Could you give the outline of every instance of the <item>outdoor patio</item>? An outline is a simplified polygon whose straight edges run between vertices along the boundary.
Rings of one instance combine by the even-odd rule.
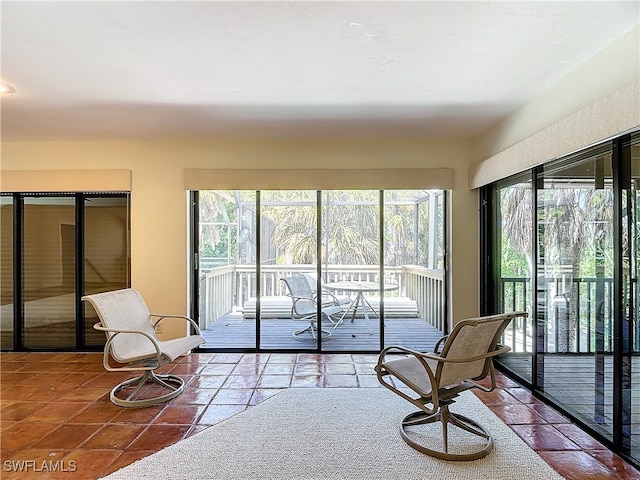
[[[380,347],[378,318],[371,318],[369,326],[364,318],[356,318],[353,323],[348,319],[335,329],[330,323],[322,326],[332,332],[331,338],[323,341],[323,351],[355,352],[360,351],[379,351]],[[256,347],[256,319],[244,319],[241,313],[226,315],[201,332],[207,342],[202,348],[220,349],[225,348],[240,348],[251,349]],[[390,318],[385,320],[384,331],[385,345],[398,344],[425,351],[432,349],[438,339],[442,336],[441,332],[420,318]],[[292,332],[301,329],[307,324],[302,320],[293,320],[289,318],[269,318],[260,321],[260,348],[266,350],[299,350],[316,348],[316,341],[310,336],[305,336],[308,340],[293,339]]]

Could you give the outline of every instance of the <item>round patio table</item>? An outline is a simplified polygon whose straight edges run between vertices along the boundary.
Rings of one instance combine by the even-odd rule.
[[[388,283],[380,284],[379,282],[361,281],[340,281],[326,283],[322,286],[329,290],[347,292],[352,292],[356,293],[356,298],[343,313],[334,327],[335,328],[341,324],[346,316],[351,312],[351,322],[354,322],[356,314],[360,307],[366,320],[369,331],[371,334],[371,329],[369,321],[369,310],[376,316],[379,315],[364,296],[364,292],[389,291],[395,290],[399,288],[398,284]]]

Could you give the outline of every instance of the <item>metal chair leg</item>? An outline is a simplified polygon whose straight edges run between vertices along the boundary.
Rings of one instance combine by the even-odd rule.
[[[148,370],[142,376],[126,380],[113,388],[110,394],[110,400],[116,405],[129,408],[137,408],[149,406],[165,402],[178,396],[184,389],[184,381],[181,377],[174,375],[160,375],[156,374],[152,371]],[[150,397],[140,397],[139,395],[145,386],[149,386],[151,384],[155,384],[168,391],[163,394]],[[134,385],[137,384],[137,387],[123,399],[119,394],[123,393],[126,388]]]

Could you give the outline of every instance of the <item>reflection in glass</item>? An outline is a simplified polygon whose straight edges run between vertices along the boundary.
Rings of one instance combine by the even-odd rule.
[[[622,430],[627,437],[623,443],[628,446],[631,456],[640,463],[640,429],[638,428],[640,407],[640,387],[638,375],[638,353],[640,349],[640,284],[638,277],[640,266],[640,135],[635,135],[630,144],[624,146],[628,151],[631,164],[631,182],[627,200],[627,207],[623,213],[627,213],[624,223],[629,233],[626,242],[629,253],[623,256],[629,267],[624,269],[626,293],[624,299],[626,307],[626,318],[628,319],[623,326],[623,380],[622,384],[623,392],[623,412],[622,419],[624,423]]]
[[[9,350],[13,348],[13,333],[14,329],[13,325],[14,317],[13,311],[14,307],[13,302],[13,270],[14,266],[13,262],[14,248],[13,237],[14,231],[13,224],[14,218],[13,211],[14,207],[13,202],[13,196],[3,196],[0,196],[0,237],[0,306],[1,310],[0,315],[0,348]]]
[[[501,357],[500,361],[526,379],[531,381],[532,359],[534,347],[534,337],[532,303],[533,290],[532,283],[534,264],[532,257],[532,226],[533,204],[531,179],[512,184],[497,185],[497,211],[496,227],[494,233],[496,241],[496,252],[494,256],[499,261],[497,278],[499,295],[497,301],[497,311],[503,312],[518,311],[526,311],[531,315],[525,319],[519,317],[508,326],[502,341],[512,349],[510,353]]]
[[[26,197],[24,203],[22,251],[23,255],[22,276],[22,296],[24,304],[23,343],[26,348],[74,348],[76,343],[75,328],[75,274],[76,264],[75,251],[76,247],[75,197]]]
[[[130,283],[129,221],[128,198],[120,196],[88,196],[84,201],[84,291],[88,294],[117,289],[126,288]],[[98,322],[94,309],[89,304],[84,304],[84,341],[87,346],[99,346],[104,344],[105,338],[104,333],[94,329],[93,325]]]

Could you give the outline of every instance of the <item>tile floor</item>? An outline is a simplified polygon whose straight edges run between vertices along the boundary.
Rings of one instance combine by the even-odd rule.
[[[103,371],[101,354],[45,353],[0,353],[1,479],[93,479],[107,474],[255,405],[285,388],[380,388],[373,371],[376,355],[254,354],[227,354],[197,353],[166,366],[165,370],[182,376],[189,382],[185,392],[167,404],[140,409],[124,409],[109,403],[108,392],[122,374]],[[499,375],[499,388],[490,393],[480,393],[479,397],[544,459],[567,479],[640,479],[639,472],[508,378]]]

